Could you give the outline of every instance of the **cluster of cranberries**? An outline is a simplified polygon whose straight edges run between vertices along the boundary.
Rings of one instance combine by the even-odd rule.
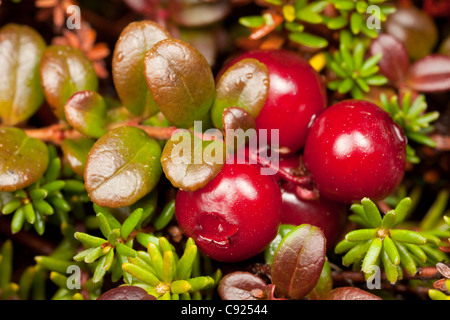
[[[259,164],[225,164],[220,173],[206,186],[193,192],[179,190],[176,199],[176,214],[179,225],[187,236],[193,237],[201,250],[213,259],[224,262],[233,262],[247,259],[261,252],[274,238],[280,224],[311,224],[322,228],[327,239],[328,249],[338,239],[344,222],[348,204],[366,197],[376,200],[384,198],[398,186],[403,177],[406,159],[406,137],[386,112],[374,104],[360,100],[346,100],[327,107],[326,92],[319,76],[307,62],[292,52],[278,50],[248,52],[233,60],[224,68],[244,58],[254,58],[265,64],[269,70],[270,84],[268,97],[262,110],[256,119],[256,129],[279,129],[279,149],[284,151],[283,157],[279,164],[279,170],[293,176],[301,166],[304,175],[308,176],[320,196],[313,199],[302,196],[304,188],[292,181],[261,174]]]

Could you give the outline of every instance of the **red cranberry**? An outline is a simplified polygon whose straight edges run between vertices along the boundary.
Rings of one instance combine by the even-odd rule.
[[[260,166],[248,164],[225,164],[220,173],[204,187],[192,192],[179,190],[176,199],[176,216],[180,227],[187,236],[193,237],[200,250],[215,260],[226,262],[233,262],[248,259],[262,251],[275,238],[280,222],[281,192],[273,176],[261,175]]]
[[[374,200],[382,199],[394,191],[401,181],[404,175],[406,158],[406,139],[401,130],[384,110],[369,102],[358,100],[346,100],[327,108],[317,119],[311,128],[305,145],[303,158],[305,166],[309,171],[319,191],[320,195],[332,200],[342,202],[360,201],[364,197],[368,197]]]
[[[316,200],[303,200],[296,193],[294,184],[288,183],[281,188],[282,193],[281,220],[281,224],[290,224],[294,225],[309,224],[321,228],[327,240],[327,249],[333,248],[342,232],[346,219],[347,206],[341,203],[333,202],[323,198]]]
[[[268,141],[270,138],[270,129],[279,129],[279,144],[281,148],[288,149],[291,153],[300,150],[304,145],[308,129],[312,119],[324,109],[327,103],[326,92],[321,79],[309,63],[291,51],[277,50],[257,50],[244,53],[231,61],[222,71],[223,72],[229,66],[245,58],[251,58],[256,59],[265,64],[269,70],[270,85],[268,97],[264,106],[256,119],[256,129],[268,129]]]

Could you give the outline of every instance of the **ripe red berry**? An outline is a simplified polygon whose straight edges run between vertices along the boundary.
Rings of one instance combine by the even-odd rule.
[[[304,150],[304,164],[309,171],[319,191],[321,196],[336,201],[343,202],[360,201],[364,196],[376,200],[382,199],[393,192],[400,183],[404,175],[406,158],[406,145],[407,141],[400,127],[390,118],[389,114],[377,106],[369,102],[358,100],[346,100],[327,108],[316,120],[310,129]]]
[[[347,206],[341,203],[333,202],[325,198],[321,198],[316,200],[303,200],[297,195],[294,184],[288,183],[281,188],[282,194],[282,203],[281,210],[282,214],[281,219],[281,224],[290,224],[294,225],[309,224],[321,228],[327,240],[327,249],[333,248],[342,232],[346,219]]]
[[[247,164],[225,164],[219,174],[203,188],[190,192],[179,190],[177,194],[175,211],[178,223],[185,234],[195,240],[198,248],[214,260],[226,262],[233,262],[248,259],[262,251],[275,238],[280,222],[281,192],[273,176],[261,175],[259,166]]]
[[[308,129],[312,119],[324,109],[327,103],[326,92],[322,82],[318,75],[308,62],[291,51],[279,50],[257,50],[244,53],[231,61],[223,70],[227,70],[227,67],[245,58],[253,58],[265,64],[268,69],[269,73],[270,84],[268,96],[264,106],[256,119],[256,129],[268,129],[268,140],[270,137],[270,129],[279,129],[279,144],[281,148],[285,148],[292,152],[300,150],[304,145]]]
[[[327,198],[311,199],[307,200],[298,195],[296,185],[290,181],[286,181],[280,178],[279,183],[281,187],[282,196],[281,215],[281,224],[288,224],[297,225],[306,224],[310,224],[321,228],[327,240],[327,249],[332,248],[340,236],[345,225],[348,205],[328,200]],[[299,172],[300,160],[299,156],[292,156],[280,159],[279,168],[291,174],[295,174]]]

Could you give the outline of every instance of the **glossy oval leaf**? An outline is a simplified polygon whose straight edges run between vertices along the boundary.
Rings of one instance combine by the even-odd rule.
[[[211,110],[211,114],[215,127],[219,129],[223,129],[222,115],[224,110],[229,107],[239,107],[244,109],[250,113],[255,119],[264,105],[268,95],[270,83],[268,70],[266,65],[255,59],[248,58],[239,61],[226,70],[219,80],[216,90],[216,97],[213,106]]]
[[[229,107],[224,110],[222,119],[223,127],[223,131],[225,135],[227,150],[227,152],[235,151],[252,139],[256,134],[256,127],[255,118],[248,112],[245,109],[237,107]]]
[[[41,81],[44,91],[45,97],[55,115],[62,120],[66,120],[65,111],[65,105],[71,96],[79,91],[89,90],[96,91],[98,86],[98,79],[91,61],[87,58],[83,52],[76,48],[65,45],[53,45],[46,48],[41,59],[40,70]]]
[[[158,109],[147,87],[143,73],[143,62],[146,52],[151,49],[154,45],[160,41],[171,37],[168,31],[163,28],[153,21],[145,20],[130,23],[122,32],[113,52],[112,65],[112,72],[114,84],[118,95],[125,107],[133,114],[138,115],[150,116],[158,111]]]
[[[155,296],[150,295],[143,289],[136,286],[132,286],[126,285],[124,286],[120,286],[109,290],[100,295],[96,300],[156,300]]]
[[[268,289],[268,285],[259,277],[251,273],[247,272],[240,271],[236,271],[228,274],[223,277],[219,283],[218,288],[218,292],[222,300],[258,300],[267,299],[266,293]]]
[[[63,154],[64,158],[72,170],[78,175],[83,176],[84,174],[84,170],[87,159],[88,154],[95,142],[95,140],[90,138],[81,138],[77,139],[66,139],[62,142],[61,147]]]
[[[220,21],[225,18],[230,11],[231,5],[229,0],[202,1],[180,0],[169,0],[168,3],[169,4],[168,8],[171,18],[174,19],[177,24],[186,27],[199,27],[213,24]]]
[[[390,34],[385,33],[380,35],[370,43],[370,52],[372,56],[382,53],[382,57],[378,64],[381,73],[385,76],[392,82],[395,84],[400,84],[406,76],[410,65],[408,54],[402,42]]]
[[[39,67],[41,58],[46,45],[42,37],[32,28],[24,25],[12,24],[8,24],[0,29],[0,64],[2,72],[0,75],[0,114],[1,122],[6,125],[13,125],[26,120],[35,113],[42,103],[44,98],[39,75]]]
[[[381,298],[373,294],[363,290],[356,287],[339,287],[339,288],[332,289],[328,295],[327,300],[382,300]]]
[[[98,138],[105,134],[107,124],[106,119],[107,111],[107,107],[102,96],[96,92],[87,90],[89,91],[81,91],[74,94],[69,100],[65,106],[65,112],[67,120],[74,128],[83,134],[94,138]]]
[[[277,296],[286,297],[293,299],[301,299],[307,295],[316,285],[320,277],[325,262],[326,244],[326,240],[324,234],[319,228],[307,224],[303,224],[288,233],[282,240],[273,258],[272,269],[272,282],[276,287],[275,291]]]
[[[30,185],[40,179],[47,168],[49,160],[49,153],[46,144],[37,139],[28,137],[24,131],[18,128],[8,127],[0,128],[0,191],[6,191],[10,192],[22,189]]]
[[[84,173],[85,185],[91,200],[99,206],[108,207],[121,207],[131,205],[154,189],[158,182],[162,172],[160,163],[161,149],[158,143],[147,135],[144,131],[135,127],[124,126],[113,129],[99,139],[94,145],[88,155]]]
[[[205,57],[196,49],[187,43],[180,40],[172,39],[159,41],[152,49],[148,51],[144,59],[144,74],[147,85],[156,103],[163,114],[172,125],[183,128],[187,128],[192,126],[195,120],[203,120],[208,114],[213,102],[215,94],[215,87],[214,78],[210,67]]]
[[[194,191],[204,186],[216,176],[220,171],[225,163],[226,153],[225,146],[222,141],[214,140],[203,140],[186,130],[182,130],[173,134],[170,140],[168,140],[163,149],[161,160],[163,171],[174,187],[189,191]]]
[[[417,61],[410,67],[407,79],[407,84],[413,89],[420,92],[429,93],[444,92],[450,90],[450,57],[444,55],[434,54],[426,57]]]

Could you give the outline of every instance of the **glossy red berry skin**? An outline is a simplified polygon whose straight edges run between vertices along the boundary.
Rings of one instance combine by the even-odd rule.
[[[179,190],[176,197],[175,210],[178,223],[185,235],[194,239],[199,249],[214,260],[225,262],[233,262],[245,260],[254,256],[263,250],[276,236],[280,222],[281,194],[279,187],[273,176],[261,175],[259,166],[247,164],[225,164],[220,173],[203,188],[190,192]]]
[[[281,224],[290,224],[294,225],[309,224],[321,228],[327,241],[327,249],[332,249],[336,243],[343,230],[346,220],[347,206],[341,203],[334,202],[323,198],[316,200],[302,200],[297,194],[293,185],[289,183],[284,185],[281,189],[282,193],[282,203],[281,210],[282,214],[281,219]]]
[[[335,201],[344,202],[360,201],[364,197],[368,197],[373,200],[378,200],[385,197],[395,190],[400,183],[404,175],[406,159],[406,145],[407,141],[400,127],[390,118],[389,114],[377,106],[369,102],[358,100],[345,100],[327,108],[315,121],[311,128],[305,145],[303,157],[305,166],[309,170],[321,196]]]
[[[279,183],[282,194],[281,217],[281,223],[294,225],[309,224],[316,226],[322,229],[327,241],[327,249],[332,249],[341,235],[346,222],[346,218],[348,209],[348,205],[342,203],[331,201],[323,197],[316,200],[313,199],[309,200],[303,199],[296,193],[296,186],[292,183],[279,178]],[[300,160],[299,156],[291,156],[280,159],[279,166],[280,170],[284,170],[291,174],[296,174],[300,165]]]
[[[311,120],[322,111],[326,107],[327,103],[326,91],[322,81],[316,71],[311,67],[309,63],[302,58],[291,51],[279,50],[255,50],[249,51],[239,56],[228,63],[224,70],[229,66],[245,58],[253,58],[265,64],[268,69],[269,73],[270,84],[268,96],[264,106],[256,119],[256,130],[263,129],[268,129],[268,138],[270,138],[270,129],[279,129],[279,144],[281,148],[288,150],[292,153],[297,151],[303,148]]]

